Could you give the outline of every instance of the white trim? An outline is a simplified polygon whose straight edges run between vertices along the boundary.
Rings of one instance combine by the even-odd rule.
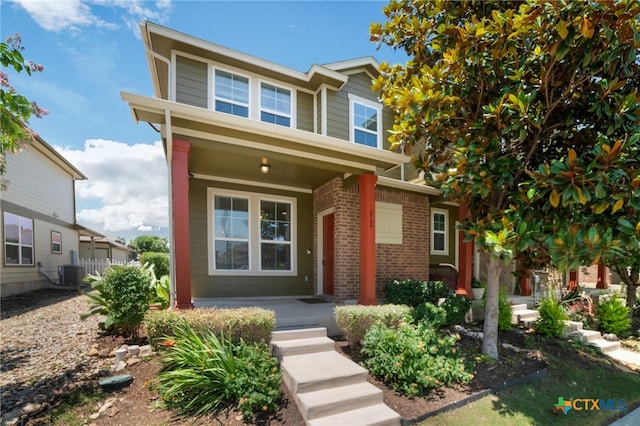
[[[169,85],[168,90],[168,96],[170,101],[174,102],[176,101],[177,83],[177,78],[175,78],[177,71],[177,54],[174,50],[171,53],[171,61],[168,65],[169,73],[168,81]]]
[[[404,190],[428,195],[432,195],[437,196],[441,195],[441,191],[433,187],[426,185],[422,183],[420,184],[407,181],[401,181],[396,179],[383,176],[378,176],[377,185],[391,188]]]
[[[208,275],[213,276],[297,276],[297,198],[291,197],[245,191],[240,191],[209,187],[207,191],[207,239]],[[214,195],[220,195],[248,199],[249,205],[249,245],[249,270],[216,270],[214,266],[215,249],[214,226]],[[283,271],[261,270],[260,259],[260,202],[263,200],[284,202],[291,204],[291,270]]]
[[[365,129],[360,127],[356,128],[354,120],[355,108],[355,104],[359,104],[376,110],[376,122],[377,128],[375,133],[376,137],[376,144],[378,149],[382,149],[383,145],[382,131],[383,127],[382,118],[382,106],[380,103],[369,100],[350,93],[348,93],[349,105],[349,140],[355,143],[355,129],[370,134],[374,133],[368,129]]]
[[[289,126],[282,126],[284,127],[297,128],[296,115],[293,111],[296,111],[296,101],[295,90],[288,86],[280,84],[276,84],[271,81],[260,78],[257,83],[257,97],[256,95],[257,103],[258,115],[257,119],[264,122],[261,118],[261,114],[263,111],[274,115],[289,118],[290,121]],[[286,115],[276,110],[272,110],[262,107],[262,85],[266,84],[276,88],[288,91],[290,99],[289,104],[289,113]]]
[[[327,88],[324,84],[321,89],[321,127],[320,135],[327,136],[327,126],[328,128],[327,119]]]
[[[217,176],[194,173],[191,177],[198,179],[213,181],[258,187],[302,193],[310,194],[314,191],[309,188],[304,188],[291,186],[281,185],[255,181]]]
[[[455,221],[454,236],[455,234],[454,243],[454,257],[455,265],[458,271],[460,270],[462,265],[460,265],[460,254],[459,249],[460,249],[459,245],[460,239],[460,234],[462,231],[456,226],[460,223],[457,221]]]
[[[430,255],[438,255],[445,256],[449,255],[449,228],[448,230],[449,222],[449,210],[433,208],[432,207],[430,215]],[[436,250],[434,247],[434,239],[433,237],[435,232],[434,227],[434,218],[435,214],[440,214],[444,215],[444,231],[439,231],[437,232],[444,235],[444,250]]]
[[[323,251],[324,248],[323,243],[323,220],[324,216],[335,213],[335,208],[331,207],[317,213],[317,233],[316,242],[317,248],[316,263],[317,273],[316,294],[319,295],[323,294],[324,289],[323,288],[324,273],[323,270],[322,259],[324,254]]]

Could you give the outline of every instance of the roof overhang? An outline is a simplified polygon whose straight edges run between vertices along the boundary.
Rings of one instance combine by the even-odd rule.
[[[398,165],[410,162],[410,157],[397,153],[361,145],[335,138],[295,129],[280,126],[187,105],[123,92],[120,97],[128,103],[136,121],[143,121],[161,125],[164,132],[169,125],[173,137],[184,138],[190,141],[193,150],[200,150],[201,155],[197,156],[192,153],[190,163],[191,173],[211,174],[211,167],[206,167],[214,157],[225,157],[221,160],[226,164],[218,164],[218,168],[235,168],[233,159],[244,158],[257,169],[262,158],[286,163],[290,173],[281,175],[282,181],[296,181],[295,167],[299,167],[302,174],[305,167],[310,170],[331,172],[335,175],[373,173],[381,169],[385,170]],[[236,177],[242,177],[247,173],[238,173]]]
[[[78,231],[79,236],[81,237],[98,238],[102,238],[106,237],[105,235],[98,232],[85,227],[77,223],[74,223],[73,228]]]

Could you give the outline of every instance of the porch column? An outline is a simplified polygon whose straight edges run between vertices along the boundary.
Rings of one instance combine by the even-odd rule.
[[[191,298],[190,265],[189,213],[189,183],[188,160],[190,152],[190,142],[173,138],[171,174],[172,183],[173,239],[171,248],[174,252],[175,263],[173,267],[175,272],[175,286],[176,292],[175,307],[179,309],[193,308]]]
[[[456,294],[472,297],[471,283],[473,275],[473,255],[474,245],[473,241],[465,242],[464,239],[464,233],[460,230],[458,233],[459,248],[458,271],[458,281],[456,290]],[[460,203],[458,217],[461,224],[468,214],[467,203]]]
[[[375,231],[376,227],[375,222],[375,185],[377,180],[377,176],[370,174],[365,174],[358,177],[360,204],[360,295],[358,303],[362,305],[376,305],[377,301],[375,296],[376,292],[376,252]]]
[[[604,264],[600,263],[599,265],[598,263],[597,278],[597,283],[596,288],[602,289],[606,289],[607,287],[606,271],[606,267]]]
[[[569,277],[568,290],[574,290],[578,285],[578,270],[574,269],[573,269],[569,271]]]

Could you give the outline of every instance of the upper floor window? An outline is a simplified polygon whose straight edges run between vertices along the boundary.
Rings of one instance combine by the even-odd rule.
[[[34,251],[33,228],[33,220],[6,212],[4,212],[5,265],[34,265]]]
[[[350,104],[350,132],[352,141],[360,144],[373,147],[382,148],[381,119],[382,106],[375,102],[349,94]]]
[[[249,117],[249,78],[234,74],[224,71],[215,69],[215,110],[243,117]]]
[[[291,91],[266,83],[262,83],[260,89],[260,120],[266,122],[277,124],[287,127],[291,127]]]
[[[447,242],[448,238],[447,236],[448,218],[448,211],[444,210],[432,209],[431,216],[431,254],[444,255],[448,255],[448,246]]]

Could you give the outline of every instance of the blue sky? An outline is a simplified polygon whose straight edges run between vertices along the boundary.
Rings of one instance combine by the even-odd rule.
[[[32,118],[30,126],[88,176],[89,180],[77,183],[77,219],[79,223],[112,236],[124,236],[129,240],[144,232],[166,236],[168,224],[166,170],[158,135],[145,123],[135,124],[127,105],[119,99],[121,90],[152,97],[153,90],[138,27],[138,21],[148,20],[208,41],[305,72],[315,63],[321,64],[371,55],[380,61],[398,62],[405,60],[405,56],[384,46],[379,50],[369,40],[368,30],[370,22],[385,20],[381,8],[388,2],[376,1],[195,1],[167,0],[149,1],[127,0],[5,0],[0,3],[1,34],[3,39],[17,32],[21,34],[26,58],[45,66],[44,72],[29,76],[8,72],[10,81],[18,91],[51,112],[42,119]]]

